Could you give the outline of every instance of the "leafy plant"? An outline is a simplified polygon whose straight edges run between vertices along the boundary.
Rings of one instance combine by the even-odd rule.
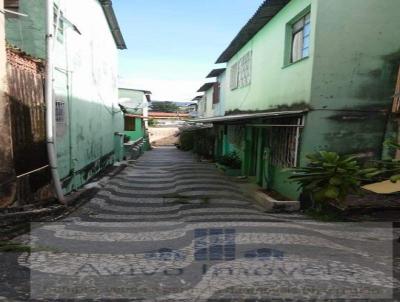
[[[382,175],[386,176],[388,178],[393,182],[395,182],[400,181],[400,160],[384,160],[379,162],[380,167]],[[400,150],[400,144],[390,140],[389,140],[384,143],[387,147],[388,147],[395,150]]]
[[[232,152],[227,155],[221,156],[217,159],[217,162],[225,166],[227,166],[234,169],[240,169],[242,163],[240,158],[236,152]]]
[[[343,202],[348,195],[360,193],[360,187],[363,180],[369,179],[380,173],[376,168],[363,169],[359,163],[356,156],[350,155],[342,156],[334,152],[321,151],[315,154],[309,155],[307,157],[311,163],[307,167],[290,169],[293,174],[290,178],[293,181],[299,183],[304,193],[310,194],[315,202],[323,202],[330,201]]]

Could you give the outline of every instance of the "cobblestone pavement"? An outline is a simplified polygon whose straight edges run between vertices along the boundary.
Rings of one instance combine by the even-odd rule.
[[[375,301],[394,301],[399,282],[392,273],[398,274],[398,263],[394,263],[394,241],[396,235],[391,224],[331,223],[314,222],[299,214],[277,214],[265,213],[254,206],[234,182],[218,173],[212,164],[197,163],[191,155],[171,148],[159,148],[149,152],[110,181],[92,200],[76,213],[60,222],[33,225],[30,235],[19,239],[31,241],[32,253],[2,253],[0,300],[13,301],[93,300],[160,301],[263,301],[272,299],[319,300],[361,299]]]

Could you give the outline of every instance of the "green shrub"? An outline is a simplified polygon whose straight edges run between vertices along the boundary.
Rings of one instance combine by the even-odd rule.
[[[288,169],[294,174],[289,178],[293,181],[299,183],[303,192],[311,196],[314,201],[320,203],[334,201],[339,203],[344,201],[349,194],[359,194],[362,181],[370,179],[380,173],[376,168],[363,169],[358,161],[356,156],[348,155],[342,156],[334,152],[321,151],[321,152],[307,156],[310,162],[308,166],[303,168]]]
[[[218,163],[231,168],[234,169],[240,169],[242,163],[240,158],[236,152],[232,152],[227,155],[221,156],[220,157],[216,159]]]
[[[195,133],[194,131],[183,131],[180,133],[179,140],[179,145],[180,149],[184,151],[188,151],[193,150],[194,147]]]

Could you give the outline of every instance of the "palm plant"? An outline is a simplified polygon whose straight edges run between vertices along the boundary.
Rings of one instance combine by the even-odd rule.
[[[346,155],[342,156],[334,152],[321,151],[315,154],[308,155],[307,157],[310,162],[307,167],[289,169],[294,174],[289,178],[293,181],[299,183],[303,193],[309,194],[314,202],[343,202],[349,194],[359,194],[361,191],[360,187],[362,182],[379,174],[381,172],[376,168],[363,169],[358,161],[357,156],[351,155]]]

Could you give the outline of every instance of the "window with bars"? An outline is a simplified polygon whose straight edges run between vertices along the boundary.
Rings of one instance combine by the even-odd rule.
[[[65,123],[65,102],[61,101],[56,101],[55,106],[55,112],[56,122],[59,123]]]
[[[234,90],[238,88],[242,88],[247,86],[251,84],[252,62],[252,51],[248,51],[244,56],[243,55],[237,63],[233,64],[231,68],[230,79],[230,90]]]
[[[310,13],[309,13],[303,17],[292,25],[291,53],[290,62],[293,63],[298,61],[309,56],[310,52],[310,44],[311,26]]]
[[[284,126],[274,127],[269,128],[267,135],[268,135],[268,143],[270,150],[270,161],[272,165],[282,168],[291,168],[297,166],[298,150],[300,135],[300,127],[298,127],[303,119],[299,118],[292,118],[290,119],[279,119],[275,121],[276,124],[287,125],[294,125],[285,127]]]
[[[134,117],[126,116],[124,118],[124,130],[127,131],[136,131],[136,122]]]
[[[238,84],[240,88],[245,87],[251,84],[251,80],[252,62],[252,51],[248,51],[241,59],[240,58],[238,70],[239,68],[238,75]]]

